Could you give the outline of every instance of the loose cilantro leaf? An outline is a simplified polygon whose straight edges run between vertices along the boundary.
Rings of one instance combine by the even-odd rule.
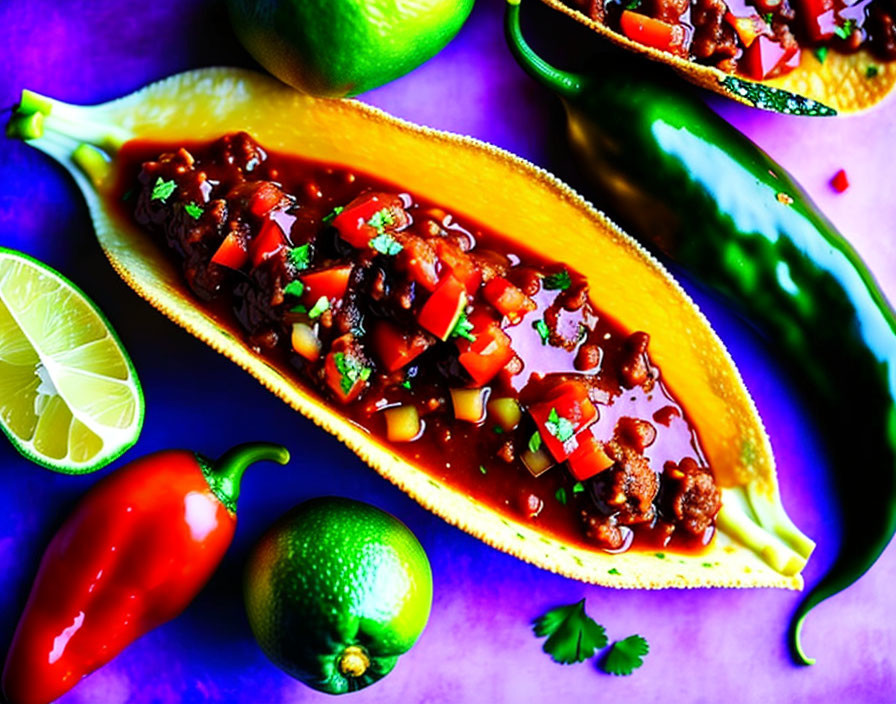
[[[763,17],[764,20],[770,27],[773,23],[774,16],[773,13],[766,13]]]
[[[504,429],[499,426],[494,426],[492,429],[494,433],[500,435],[504,433]]]
[[[334,356],[334,362],[341,376],[340,385],[344,393],[348,394],[358,380],[366,381],[370,377],[372,370],[362,365],[355,359],[347,356],[341,352],[337,352]]]
[[[329,302],[326,296],[321,296],[315,303],[311,310],[308,313],[310,319],[315,319],[321,316],[325,311],[329,309]]]
[[[585,613],[584,606],[585,600],[581,599],[578,603],[559,607],[549,611],[534,621],[534,632],[537,637],[549,636],[542,649],[556,662],[566,664],[581,662],[592,656],[596,649],[605,647],[607,643],[605,629],[594,621]]]
[[[304,314],[308,312],[308,310],[306,306],[302,305],[298,305],[291,308],[290,307],[290,312]]]
[[[295,280],[290,282],[284,287],[283,292],[288,295],[299,297],[304,293],[304,285],[301,281]]]
[[[565,487],[559,487],[555,493],[555,497],[561,505],[566,505],[567,501],[567,493]]]
[[[814,50],[814,53],[819,62],[823,64],[824,63],[829,52],[829,47],[819,47]]]
[[[176,188],[176,184],[173,180],[169,181],[164,180],[160,177],[158,177],[154,185],[150,198],[152,200],[160,200],[164,202],[169,198]]]
[[[569,288],[571,284],[571,279],[568,270],[564,269],[554,274],[544,277],[543,282],[543,287],[548,290],[565,290]]]
[[[388,256],[393,256],[402,251],[403,246],[392,237],[384,232],[382,232],[369,241],[369,245],[376,251]]]
[[[617,568],[613,567],[608,570],[608,574],[615,575],[619,575],[621,574]]]
[[[573,494],[577,494],[586,491],[584,486],[581,482],[577,482],[573,485],[572,490]]]
[[[310,244],[307,243],[291,249],[290,248],[288,256],[291,263],[294,266],[299,270],[305,270],[310,264]]]
[[[450,334],[451,337],[461,337],[472,342],[476,342],[476,336],[471,333],[473,325],[469,320],[465,312],[462,312]]]
[[[614,643],[603,664],[603,669],[608,673],[615,675],[629,675],[643,664],[643,657],[649,653],[649,646],[646,640],[639,635],[634,635]]]
[[[641,0],[630,0],[626,3],[625,8],[629,10],[634,10],[640,7],[641,3]]]
[[[543,319],[539,319],[533,322],[533,328],[536,330],[540,337],[542,342],[542,345],[546,345],[550,336],[550,331],[547,325]]]
[[[376,212],[367,222],[368,225],[374,228],[381,233],[386,226],[394,224],[394,218],[388,208],[384,208],[381,210]]]
[[[871,79],[877,77],[879,73],[879,67],[872,65],[868,65],[866,69],[866,78]]]
[[[405,379],[401,384],[402,387],[408,390],[412,389],[411,388],[411,383],[409,379]]]
[[[544,425],[550,433],[562,443],[570,439],[574,434],[574,426],[569,420],[559,415],[555,408],[551,408],[548,418]]]
[[[535,431],[530,438],[528,442],[528,448],[532,453],[538,452],[542,445],[542,439],[540,433],[537,431]]]
[[[848,19],[841,25],[839,25],[834,28],[834,32],[840,39],[846,40],[850,37],[854,30],[856,23],[854,19]]]
[[[203,208],[193,202],[185,204],[184,209],[187,214],[194,219],[198,220],[202,216],[203,212]]]
[[[322,223],[327,224],[331,223],[335,218],[338,215],[345,209],[341,206],[336,206],[330,213],[322,218]]]
[[[487,474],[487,470],[484,465],[480,465],[479,468],[480,473],[484,475]]]

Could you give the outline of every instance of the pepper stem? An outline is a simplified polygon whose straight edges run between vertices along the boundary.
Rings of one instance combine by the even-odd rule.
[[[236,514],[236,507],[240,492],[240,483],[244,472],[252,464],[259,461],[268,460],[283,464],[289,462],[289,452],[285,447],[276,444],[260,442],[256,443],[245,443],[232,448],[214,462],[210,462],[201,457],[199,459],[203,473],[212,491],[226,508],[232,513]]]
[[[520,11],[520,0],[507,0],[504,22],[505,37],[511,52],[522,68],[533,78],[550,89],[565,97],[572,97],[582,92],[583,82],[581,76],[557,69],[546,62],[534,52],[522,36],[519,19]]]
[[[338,667],[339,671],[343,676],[355,678],[361,677],[365,673],[369,667],[370,663],[369,657],[364,649],[356,645],[352,645],[345,648],[340,656]]]

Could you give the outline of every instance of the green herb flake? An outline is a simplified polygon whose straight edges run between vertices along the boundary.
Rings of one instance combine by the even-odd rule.
[[[530,438],[528,442],[528,447],[529,451],[533,453],[538,452],[542,445],[542,439],[540,433],[537,431],[535,431]]]
[[[152,200],[160,200],[164,202],[169,198],[176,189],[176,185],[173,180],[169,181],[164,180],[160,177],[158,177],[154,185],[150,198]]]
[[[564,269],[556,273],[543,278],[543,287],[548,290],[567,290],[571,285],[571,279],[568,270]]]
[[[665,554],[661,552],[657,552],[654,556],[660,559],[665,559],[666,555]]]
[[[765,13],[767,14],[763,15],[763,21],[770,26],[772,25],[774,17],[773,13]]]
[[[384,232],[382,232],[369,241],[369,246],[378,252],[387,256],[393,256],[402,251],[403,246],[392,237]]]
[[[304,285],[300,280],[291,281],[284,287],[283,292],[288,295],[299,297],[303,295],[304,291]]]
[[[331,212],[322,218],[322,223],[327,224],[331,223],[335,218],[338,215],[345,209],[341,206],[335,206]]]
[[[204,211],[202,207],[193,202],[192,202],[185,205],[184,208],[185,212],[191,217],[196,220],[200,219]]]
[[[288,309],[293,313],[299,313],[304,314],[308,313],[307,307],[303,305],[298,305]]]
[[[822,64],[824,63],[828,55],[829,51],[829,47],[819,47],[814,50],[814,54],[818,61]]]
[[[875,65],[868,65],[866,69],[865,75],[867,79],[872,79],[878,76],[880,71],[879,67]]]
[[[473,325],[469,320],[465,312],[461,312],[457,322],[449,335],[452,337],[460,337],[472,342],[476,342],[476,336],[472,334]]]
[[[581,482],[577,482],[573,485],[572,490],[573,494],[577,494],[581,493],[585,491],[585,487],[584,486]]]
[[[543,646],[543,650],[551,656],[554,661],[563,664],[570,664],[584,661],[593,655],[596,649],[605,647],[608,642],[604,627],[598,624],[586,614],[584,607],[585,600],[583,599],[577,603],[552,609],[533,622],[533,630],[537,637],[549,636]]]
[[[411,383],[409,379],[405,379],[401,384],[402,387],[408,390],[412,389],[411,388]]]
[[[646,640],[639,635],[634,635],[614,643],[603,665],[603,669],[609,674],[626,676],[631,675],[633,671],[643,665],[643,657],[649,653],[649,646]]]
[[[617,568],[614,567],[608,570],[608,574],[615,575],[621,575],[621,574]]]
[[[486,475],[487,474],[487,470],[485,466],[484,465],[480,465],[479,468],[479,470],[482,475]]]
[[[849,39],[855,29],[856,23],[854,19],[846,19],[842,25],[839,25],[834,28],[834,34],[844,40]]]
[[[562,505],[567,505],[567,493],[565,487],[559,487],[555,493],[555,497],[558,502]]]
[[[709,568],[713,567],[713,563],[708,562],[704,562],[702,563],[701,563],[704,568]]]
[[[494,426],[492,429],[495,434],[500,435],[504,433],[504,429],[499,426]]]
[[[630,0],[625,4],[625,9],[629,10],[633,10],[638,9],[641,5],[641,0]]]
[[[384,208],[381,210],[376,212],[367,222],[368,225],[374,228],[381,233],[386,226],[394,224],[394,219],[391,212],[388,208]]]
[[[323,313],[329,309],[329,302],[326,296],[321,296],[315,303],[314,305],[308,313],[309,318],[316,319],[320,317]]]
[[[365,381],[369,378],[372,372],[370,368],[361,365],[358,361],[351,357],[347,357],[343,352],[338,352],[334,354],[334,363],[341,376],[340,385],[343,393],[348,394],[354,386],[358,380]]]
[[[307,243],[291,249],[290,248],[288,256],[290,262],[296,269],[301,270],[307,269],[310,265],[310,244]]]
[[[574,436],[574,426],[569,420],[559,415],[555,408],[551,408],[548,418],[544,425],[550,433],[562,443],[564,443]]]
[[[533,322],[533,327],[537,332],[541,339],[542,345],[546,345],[549,339],[550,335],[550,331],[548,326],[543,319],[539,319]]]

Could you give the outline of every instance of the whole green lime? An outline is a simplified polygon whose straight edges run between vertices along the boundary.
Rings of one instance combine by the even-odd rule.
[[[399,656],[409,650],[419,637],[427,621],[432,603],[432,574],[426,554],[413,533],[395,517],[369,504],[344,498],[323,497],[300,504],[276,522],[254,548],[247,569],[245,600],[251,629],[266,655],[284,671],[315,689],[333,694],[357,690],[375,682],[393,670]]]
[[[253,57],[274,76],[304,92],[323,97],[353,96],[386,83],[412,70],[438,53],[458,32],[472,9],[473,0],[228,0],[231,21],[238,38]]]

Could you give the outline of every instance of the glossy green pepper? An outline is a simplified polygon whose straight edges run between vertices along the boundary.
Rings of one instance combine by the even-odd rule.
[[[457,33],[469,15],[474,0],[418,0],[411,2],[396,0],[227,0],[231,21],[238,38],[254,58],[280,80],[304,92],[321,97],[353,96],[389,82],[412,70],[438,53]]]
[[[685,268],[699,281],[722,295],[774,342],[775,348],[804,389],[823,426],[843,512],[842,543],[835,564],[799,605],[791,625],[791,644],[796,658],[805,665],[815,662],[802,651],[799,634],[806,615],[816,604],[854,583],[878,559],[896,529],[896,317],[873,278],[851,246],[818,211],[798,184],[760,149],[669,76],[644,65],[614,59],[613,68],[584,76],[557,70],[535,55],[520,35],[519,0],[508,0],[505,28],[512,54],[531,76],[560,96],[567,110],[570,138],[602,194],[607,213]]]

